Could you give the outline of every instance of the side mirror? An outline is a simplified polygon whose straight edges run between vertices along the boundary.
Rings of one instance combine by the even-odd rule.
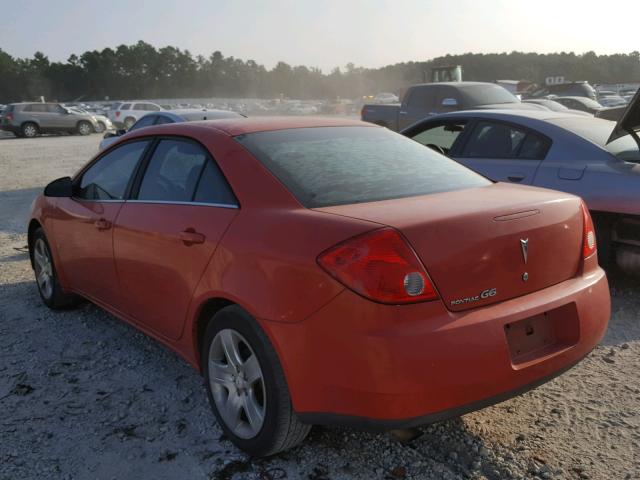
[[[70,177],[63,177],[53,181],[46,186],[44,190],[44,195],[48,197],[71,197],[73,192],[73,186],[72,181]]]
[[[458,102],[457,101],[455,98],[445,98],[444,100],[443,98],[441,105],[445,107],[451,107],[458,106]]]

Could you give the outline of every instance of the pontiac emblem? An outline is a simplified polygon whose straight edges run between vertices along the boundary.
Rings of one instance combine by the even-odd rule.
[[[528,238],[526,239],[522,239],[520,240],[521,248],[523,259],[525,264],[527,264],[528,260],[528,244],[529,240]]]

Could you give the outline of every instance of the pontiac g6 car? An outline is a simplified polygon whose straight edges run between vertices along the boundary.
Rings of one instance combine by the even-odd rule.
[[[380,430],[425,424],[478,409],[535,387],[571,367],[591,351],[603,336],[611,310],[606,274],[598,267],[594,230],[589,213],[577,196],[548,190],[492,182],[440,154],[387,129],[351,120],[310,118],[241,118],[154,126],[129,133],[93,159],[73,177],[52,181],[34,203],[28,233],[30,253],[42,301],[51,308],[69,307],[83,296],[173,349],[203,374],[212,409],[225,433],[239,447],[254,455],[270,455],[301,443],[313,424],[338,424]]]

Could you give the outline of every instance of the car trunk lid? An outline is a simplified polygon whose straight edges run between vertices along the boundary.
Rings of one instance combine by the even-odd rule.
[[[490,186],[393,200],[319,208],[315,210],[371,221],[398,229],[410,243],[422,261],[449,310],[459,311],[518,297],[564,281],[576,275],[581,261],[583,224],[579,198],[567,194],[530,187],[496,184]]]
[[[608,144],[619,138],[629,134],[633,137],[640,147],[640,139],[638,136],[638,132],[640,132],[640,88],[634,96],[614,128],[606,144]]]

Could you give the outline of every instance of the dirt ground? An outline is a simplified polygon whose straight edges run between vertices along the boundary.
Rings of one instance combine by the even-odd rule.
[[[422,428],[420,437],[403,444],[388,435],[372,435],[339,428],[315,428],[303,446],[267,460],[251,460],[225,439],[208,406],[201,378],[175,355],[141,333],[89,303],[75,310],[55,314],[41,304],[25,250],[25,222],[31,201],[48,181],[74,172],[96,152],[99,135],[0,140],[0,480],[35,479],[311,479],[459,479],[551,478],[568,479],[640,479],[640,282],[618,276],[610,278],[613,306],[610,327],[602,344],[584,361],[562,376],[525,395],[462,418]]]

